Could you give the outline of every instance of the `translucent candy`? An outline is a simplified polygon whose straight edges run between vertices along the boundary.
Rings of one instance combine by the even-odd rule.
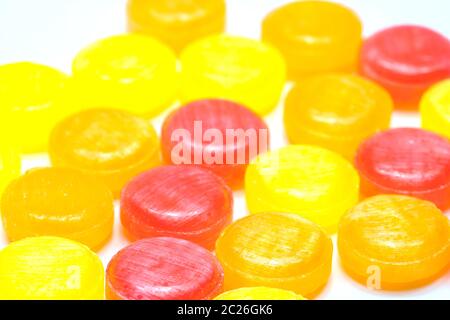
[[[221,294],[213,300],[304,300],[304,298],[292,291],[284,290],[275,288],[261,287],[247,287],[228,291]]]
[[[421,110],[422,126],[426,129],[436,132],[445,136],[450,139],[450,79],[440,82],[427,91],[423,97],[421,103]]]

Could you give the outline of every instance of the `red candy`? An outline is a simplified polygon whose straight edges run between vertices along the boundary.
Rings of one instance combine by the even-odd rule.
[[[398,128],[382,132],[373,136],[360,146],[356,158],[356,165],[361,177],[361,190],[363,195],[367,197],[378,194],[400,194],[413,196],[433,202],[442,210],[448,209],[450,205],[450,143],[448,139],[422,129],[408,128]]]
[[[195,164],[211,170],[225,180],[227,184],[236,189],[242,187],[246,166],[253,157],[268,149],[269,134],[267,126],[260,117],[248,109],[236,103],[223,100],[200,100],[189,104],[174,111],[165,121],[162,131],[161,143],[164,158],[166,162],[174,164]]]
[[[121,200],[121,221],[127,235],[133,240],[151,237],[166,236],[187,239],[209,249],[214,249],[215,242],[225,226],[232,221],[233,200],[231,191],[221,178],[209,171],[199,167],[189,166],[163,166],[148,171],[134,178],[123,190]]]
[[[450,41],[442,35],[425,27],[405,25],[388,28],[377,33],[366,40],[362,48],[361,69],[363,75],[377,82],[386,88],[392,95],[398,107],[407,108],[416,108],[421,97],[425,90],[435,83],[450,76]]]
[[[223,281],[223,270],[215,256],[210,252],[203,248],[186,240],[162,237],[140,240],[119,251],[112,259],[108,265],[106,273],[106,297],[111,300],[195,300],[212,299],[222,291]]]

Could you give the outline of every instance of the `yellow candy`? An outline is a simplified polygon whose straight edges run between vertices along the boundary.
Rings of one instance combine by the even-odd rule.
[[[47,145],[49,133],[56,122],[74,110],[70,101],[65,97],[68,77],[61,72],[47,66],[26,62],[21,62],[0,66],[0,145],[5,139],[24,152],[37,152],[44,151]]]
[[[21,163],[20,158],[16,152],[13,149],[0,145],[0,198],[5,188],[9,182],[15,178],[20,175]]]
[[[421,103],[421,110],[422,124],[423,128],[434,131],[447,137],[450,138],[450,78],[437,84],[427,91],[423,97]]]
[[[281,289],[264,287],[247,287],[245,288],[241,288],[225,292],[216,297],[214,300],[305,300],[303,297],[295,293],[296,292]]]
[[[246,172],[245,183],[245,191],[248,207],[251,213],[268,212],[289,212],[296,213],[322,226],[330,233],[335,232],[340,218],[347,210],[357,203],[359,195],[359,176],[351,164],[341,156],[333,152],[319,147],[303,145],[292,145],[264,154],[256,158],[249,166]]]
[[[81,105],[91,107],[104,107],[124,109],[132,113],[150,116],[154,116],[161,112],[173,102],[177,91],[177,83],[176,58],[174,53],[167,47],[149,36],[131,35],[119,35],[100,40],[81,51],[74,59],[72,68],[76,83],[79,88],[81,96]]]
[[[280,53],[275,49],[259,41],[226,35],[219,35],[202,39],[188,46],[181,54],[182,69],[181,82],[181,91],[182,99],[186,102],[206,98],[223,98],[238,102],[248,107],[259,114],[266,114],[274,108],[278,101],[286,79],[286,69],[284,61]]]
[[[73,241],[56,237],[35,237],[13,242],[0,252],[0,299],[26,300],[63,299],[104,299],[104,270],[101,262],[97,255],[91,251],[85,246]]]

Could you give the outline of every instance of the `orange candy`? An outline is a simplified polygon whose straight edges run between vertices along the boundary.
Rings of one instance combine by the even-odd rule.
[[[115,197],[119,196],[122,188],[132,177],[155,166],[160,163],[159,142],[155,131],[152,126],[147,120],[124,111],[113,109],[93,109],[78,113],[60,122],[53,130],[50,138],[49,149],[51,160],[54,165],[78,169],[103,181],[110,189]]]
[[[143,33],[159,39],[173,48],[176,52],[180,52],[186,45],[195,40],[216,33],[220,33],[224,31],[225,27],[225,17],[226,5],[224,0],[128,0],[128,29],[132,32]]]
[[[276,9],[265,18],[262,28],[262,38],[276,47],[282,52],[287,61],[289,78],[298,80],[312,74],[334,71],[352,71],[357,69],[359,51],[362,41],[362,25],[355,13],[342,5],[324,1],[296,1]]]
[[[338,236],[338,246],[342,264],[349,274],[357,280],[374,289],[407,289],[427,284],[447,270],[450,260],[450,225],[448,220],[436,206],[430,202],[406,196],[390,195],[381,195],[367,199],[349,211],[341,220]]]
[[[114,215],[112,194],[104,184],[73,169],[53,167],[34,169],[12,182],[6,189],[2,197],[1,208],[3,222],[6,233],[10,241],[14,241],[33,236],[58,236],[71,239],[82,243],[93,249],[98,249],[106,242],[112,231]]]
[[[225,275],[224,290],[230,290],[243,287],[264,286],[294,291],[298,294],[310,298],[318,293],[327,282],[331,269],[331,262],[333,247],[330,239],[319,226],[295,214],[283,213],[261,213],[249,216],[237,221],[228,227],[216,243],[216,254],[224,269]]]

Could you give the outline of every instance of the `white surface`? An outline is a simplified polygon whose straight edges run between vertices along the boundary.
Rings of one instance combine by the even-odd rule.
[[[28,60],[45,64],[70,72],[71,58],[84,46],[100,38],[125,31],[126,20],[125,15],[125,0],[0,0],[0,64],[23,60]],[[355,10],[364,22],[364,34],[368,35],[381,28],[400,23],[410,23],[421,24],[435,29],[450,37],[450,23],[449,18],[450,0],[347,0],[342,2]],[[450,299],[450,273],[431,285],[416,290],[399,292],[377,292],[369,290],[350,279],[342,272],[335,250],[332,276],[326,288],[317,298],[322,299]],[[263,18],[271,9],[291,1],[279,0],[228,0],[228,29],[229,33],[259,38],[260,24]],[[286,145],[282,123],[282,102],[276,111],[266,118],[271,130],[272,149]],[[113,238],[99,253],[105,265],[114,254],[127,243],[121,234],[119,221],[117,218]],[[417,113],[404,113],[394,115],[393,126],[419,126],[419,118]],[[246,207],[241,191],[235,194],[235,218],[246,215]],[[47,157],[43,156],[24,159],[24,170],[30,167],[48,165]],[[6,245],[6,240],[0,227],[0,245]],[[159,129],[163,115],[152,122]]]

